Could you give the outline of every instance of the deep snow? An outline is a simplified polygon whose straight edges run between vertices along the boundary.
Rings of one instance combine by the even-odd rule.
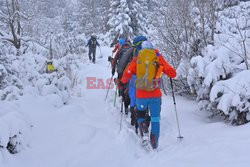
[[[79,74],[82,78],[82,82],[81,97],[72,97],[68,104],[60,107],[52,95],[41,97],[30,95],[26,95],[19,100],[12,103],[19,107],[20,112],[26,114],[33,125],[32,129],[29,146],[16,155],[5,154],[4,159],[0,164],[1,167],[103,167],[139,167],[137,166],[149,167],[155,166],[160,167],[220,167],[224,166],[229,167],[248,167],[250,162],[249,156],[250,152],[248,148],[250,144],[250,124],[237,127],[228,125],[223,122],[218,122],[210,120],[206,114],[198,111],[197,103],[182,97],[177,97],[177,106],[182,134],[185,138],[181,141],[176,140],[178,135],[174,110],[171,94],[167,96],[163,96],[162,102],[161,123],[161,132],[158,151],[147,153],[140,146],[138,138],[129,124],[129,118],[123,118],[122,130],[119,131],[120,117],[120,99],[118,98],[116,102],[116,107],[113,107],[114,93],[114,88],[110,91],[108,99],[104,101],[106,90],[98,89],[86,89],[86,77],[96,77],[99,79],[108,79],[111,74],[107,59],[111,52],[109,48],[102,48],[104,58],[98,59],[96,64],[88,63],[82,66],[83,68],[79,70]],[[0,108],[5,105],[5,102],[1,102]]]

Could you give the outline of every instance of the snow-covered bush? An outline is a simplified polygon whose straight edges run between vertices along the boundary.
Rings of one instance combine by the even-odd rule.
[[[250,6],[250,2],[241,2],[239,5],[225,9],[219,13],[221,16],[216,27],[216,33],[214,37],[214,45],[209,45],[202,51],[201,55],[191,58],[191,64],[192,68],[189,68],[188,83],[192,91],[196,93],[200,109],[212,112],[213,115],[221,115],[227,120],[234,124],[243,124],[249,122],[249,93],[250,89],[249,84],[249,76],[250,46],[250,30],[249,25],[250,17],[249,12]]]
[[[52,44],[53,58],[55,59],[59,59],[66,56],[70,54],[75,54],[83,56],[85,53],[86,55],[86,49],[85,45],[87,44],[87,40],[85,36],[86,35],[81,34],[74,36],[69,36],[66,34],[57,34],[59,35],[52,36]]]
[[[11,46],[0,41],[0,45],[4,46],[4,47],[0,49],[0,100],[9,100],[18,99],[19,96],[22,95],[21,91],[19,90],[23,88],[23,85],[21,81],[18,77],[18,70],[14,70],[12,65],[13,63],[16,59],[15,52]]]
[[[16,106],[12,103],[4,102],[0,102],[1,103],[0,118],[0,130],[1,128],[0,135],[0,153],[1,151],[0,157],[0,161],[4,159],[3,158],[2,156],[8,153],[14,154],[19,152],[27,147],[29,142],[29,136],[31,129],[31,125],[25,116],[20,112],[19,111],[18,107]]]
[[[13,46],[8,45],[9,50],[5,48],[1,48],[0,55],[0,59],[3,60],[0,64],[0,100],[13,100],[18,99],[19,96],[23,95],[23,88],[28,86],[35,87],[38,91],[39,95],[46,96],[51,94],[55,94],[59,96],[63,104],[66,104],[70,97],[71,91],[72,88],[77,85],[76,78],[80,67],[88,58],[85,47],[87,41],[84,35],[81,35],[70,37],[69,37],[62,34],[51,37],[50,47],[40,45],[36,43],[30,42],[23,43],[23,47],[21,47],[22,54],[17,57],[14,50],[12,54]],[[56,71],[50,74],[46,73],[46,61],[51,58],[56,69]]]
[[[210,95],[211,106],[215,106],[214,110],[219,113],[222,113],[227,116],[228,120],[237,125],[243,124],[249,121],[250,119],[250,112],[249,114],[250,108],[250,70],[246,70],[237,74],[233,77],[230,79],[224,81],[220,81],[215,84],[212,89]]]
[[[47,74],[41,75],[37,81],[36,80],[35,86],[39,91],[40,95],[45,96],[52,94],[55,94],[59,96],[64,104],[66,104],[70,97],[70,88],[71,82],[68,77],[64,76],[60,77],[58,77],[56,73],[51,73],[53,74]]]
[[[26,148],[29,142],[27,138],[31,125],[27,120],[23,113],[19,112],[18,106],[13,109],[14,102],[8,102],[11,100],[17,100],[21,95],[30,94],[33,96],[42,96],[53,105],[56,107],[60,107],[68,102],[72,93],[72,91],[77,85],[79,67],[80,69],[82,67],[88,58],[84,47],[86,43],[86,38],[82,35],[74,37],[67,37],[60,35],[55,37],[52,46],[53,50],[52,55],[53,55],[52,60],[56,70],[51,73],[46,73],[46,62],[50,56],[49,47],[46,45],[37,44],[36,42],[25,42],[20,49],[21,53],[19,56],[16,56],[16,51],[14,47],[5,43],[0,49],[0,118],[0,162],[3,158],[2,155],[4,156],[9,153],[13,154],[17,153]],[[10,105],[5,105],[7,103]]]
[[[48,0],[40,2],[8,0],[9,1],[0,1],[0,162],[8,152],[13,154],[19,152],[27,146],[29,142],[26,138],[31,124],[26,121],[27,118],[20,112],[18,107],[13,108],[13,106],[22,95],[29,94],[33,96],[42,96],[54,106],[60,107],[68,102],[73,90],[78,84],[78,77],[82,77],[78,73],[79,69],[88,58],[85,47],[86,43],[86,39],[84,33],[87,28],[84,23],[85,19],[89,23],[96,23],[89,29],[89,33],[103,29],[100,22],[103,22],[103,15],[99,0],[94,1],[99,6],[93,5],[88,11],[94,12],[99,11],[99,15],[93,19],[94,13],[87,12],[88,18],[78,10],[82,6],[78,6],[74,3],[70,3],[58,0]],[[52,60],[56,70],[50,74],[46,73],[46,60]],[[93,3],[83,1],[90,7]],[[103,1],[102,4],[108,4]]]

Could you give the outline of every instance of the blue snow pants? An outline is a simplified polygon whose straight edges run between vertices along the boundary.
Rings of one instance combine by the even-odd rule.
[[[151,134],[155,135],[157,144],[158,142],[158,141],[160,133],[160,120],[161,102],[161,98],[136,98],[136,106],[137,110],[141,111],[145,111],[146,113],[147,108],[148,108],[150,112],[151,124]],[[141,118],[137,120],[139,124],[146,120],[143,118]]]
[[[136,79],[136,75],[133,75],[128,84],[129,85],[128,89],[129,87],[129,93],[130,103],[130,107],[135,107],[136,103],[135,100],[136,102],[136,84],[135,86]]]

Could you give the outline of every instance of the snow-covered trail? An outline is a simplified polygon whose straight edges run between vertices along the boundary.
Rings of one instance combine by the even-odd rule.
[[[17,102],[22,111],[29,116],[33,124],[30,147],[22,152],[11,157],[11,159],[4,162],[4,167],[99,167],[103,166],[112,167],[139,167],[137,166],[150,167],[154,166],[161,167],[181,167],[232,166],[246,167],[250,161],[248,156],[250,152],[248,148],[250,144],[250,125],[238,127],[233,127],[221,122],[212,122],[207,119],[205,114],[197,111],[197,104],[182,97],[177,97],[177,108],[179,113],[181,128],[184,138],[181,142],[177,140],[178,136],[173,103],[171,96],[164,96],[162,100],[161,125],[161,134],[158,152],[146,153],[139,145],[138,139],[128,122],[129,118],[124,118],[122,123],[122,129],[119,133],[120,115],[120,99],[118,98],[116,103],[116,107],[113,107],[114,93],[114,89],[110,91],[108,99],[104,101],[106,90],[98,89],[86,89],[86,77],[96,77],[99,79],[108,79],[110,76],[110,70],[108,66],[107,57],[111,50],[103,47],[103,52],[104,58],[98,59],[96,64],[91,64],[83,65],[83,67],[79,72],[83,79],[82,92],[82,97],[75,97],[66,105],[60,108],[55,107],[53,101],[49,100],[45,97],[36,98],[29,96],[24,97]]]

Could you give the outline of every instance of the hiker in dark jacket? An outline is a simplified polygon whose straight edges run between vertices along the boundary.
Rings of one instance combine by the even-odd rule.
[[[93,63],[95,63],[96,57],[96,46],[100,47],[98,46],[100,46],[97,40],[97,36],[94,34],[92,34],[91,37],[88,42],[86,46],[90,47],[89,48],[89,58],[90,62],[92,60]],[[91,54],[93,54],[93,57],[91,57]]]
[[[133,39],[133,47],[130,47],[124,54],[120,59],[120,60],[117,66],[117,73],[123,73],[126,68],[131,61],[132,61],[134,57],[136,57],[139,51],[140,49],[141,51],[141,44],[142,42],[147,40],[147,38],[143,36],[138,36]],[[136,106],[135,99],[136,99],[135,95],[136,87],[135,89],[136,76],[134,75],[131,80],[130,79],[128,86],[129,84],[128,90],[130,101],[131,122],[131,126],[135,126],[136,134],[138,131],[138,125],[136,121],[137,114],[135,104]]]
[[[116,81],[116,83],[119,89],[119,96],[121,96],[125,107],[125,114],[128,114],[129,109],[128,108],[130,103],[130,99],[129,98],[127,84],[121,84],[120,80],[122,76],[123,73],[121,72],[118,73],[118,77]],[[112,62],[112,74],[113,76],[117,67],[118,69],[117,65],[118,65],[120,60],[124,54],[131,46],[132,45],[128,42],[124,42],[126,41],[124,39],[123,42],[120,42],[120,47],[117,53]]]

